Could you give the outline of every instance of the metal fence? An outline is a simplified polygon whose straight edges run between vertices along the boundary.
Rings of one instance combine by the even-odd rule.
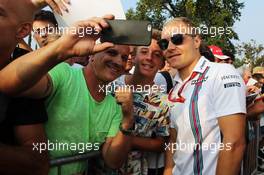
[[[246,132],[247,138],[247,145],[244,156],[243,163],[241,169],[241,175],[253,175],[257,174],[258,160],[257,162],[258,151],[258,147],[260,139],[260,122],[259,120],[257,121],[248,121],[247,124],[247,130],[246,128],[247,134]],[[93,151],[95,152],[91,152],[72,156],[64,157],[53,160],[50,161],[51,168],[52,167],[57,167],[58,171],[57,175],[61,175],[61,169],[63,165],[72,163],[86,161],[88,166],[88,163],[89,159],[96,157],[100,157],[100,151]],[[86,175],[88,171],[89,173],[89,168],[86,169]]]
[[[72,156],[64,157],[55,159],[50,161],[50,166],[53,167],[57,167],[58,172],[56,173],[59,175],[61,175],[61,170],[62,166],[68,164],[76,162],[81,162],[86,161],[88,166],[88,163],[89,159],[96,157],[99,157],[101,153],[99,152],[101,151],[95,151],[91,152],[82,154],[80,154]],[[87,172],[84,174],[87,174],[88,170],[88,167],[85,172]]]
[[[242,175],[252,175],[257,174],[258,160],[257,162],[258,151],[258,147],[260,139],[259,135],[260,127],[260,122],[259,120],[257,121],[248,121],[247,124],[247,128],[246,132],[247,138],[247,144],[244,156],[242,167]]]

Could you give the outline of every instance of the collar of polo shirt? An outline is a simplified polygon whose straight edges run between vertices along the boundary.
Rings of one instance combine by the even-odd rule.
[[[207,66],[206,66],[209,61],[210,60],[208,60],[203,56],[201,56],[201,57],[197,63],[193,70],[190,74],[186,79],[187,80],[182,80],[180,77],[179,72],[177,71],[175,76],[174,79],[177,83],[182,83],[189,79],[189,78],[193,72],[203,73],[205,70]]]

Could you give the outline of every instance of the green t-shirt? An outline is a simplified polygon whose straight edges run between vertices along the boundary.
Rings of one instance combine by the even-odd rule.
[[[91,149],[98,150],[100,145],[105,141],[107,137],[114,137],[119,130],[119,125],[121,121],[121,109],[114,99],[111,95],[107,95],[102,102],[95,101],[88,90],[82,69],[77,69],[71,68],[67,63],[61,63],[61,64],[52,69],[49,73],[51,77],[53,85],[53,91],[46,101],[46,106],[49,118],[48,122],[45,124],[45,128],[49,145],[50,143],[49,153],[51,159],[73,155],[80,153],[91,151]],[[62,167],[62,174],[64,175],[76,173],[84,171],[86,166],[85,161],[81,163],[77,163],[66,165]],[[49,174],[57,174],[57,168],[52,168]]]

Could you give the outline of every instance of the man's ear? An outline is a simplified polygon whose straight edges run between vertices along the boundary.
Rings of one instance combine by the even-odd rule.
[[[89,63],[92,62],[94,62],[94,55],[90,55],[89,58]]]
[[[22,39],[29,35],[32,29],[32,24],[30,23],[25,23],[21,24],[17,31],[16,36],[18,39]]]
[[[201,44],[201,37],[198,35],[194,37],[194,42],[196,50],[197,49],[199,49]]]

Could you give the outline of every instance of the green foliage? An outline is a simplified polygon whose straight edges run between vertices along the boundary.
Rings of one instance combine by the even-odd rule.
[[[229,50],[235,53],[235,48],[231,41],[232,39],[237,40],[238,36],[236,32],[232,29],[232,27],[237,19],[238,21],[241,15],[240,10],[244,7],[244,3],[239,3],[238,0],[138,0],[137,6],[135,10],[129,9],[126,15],[128,19],[144,20],[148,20],[152,22],[154,27],[161,30],[164,23],[168,18],[183,16],[187,17],[193,21],[196,25],[203,26],[209,29],[213,27],[220,28],[218,27],[223,27],[227,30],[229,26],[227,34],[214,36],[206,35],[203,36],[204,40],[210,45],[212,44],[220,46],[223,50]]]
[[[240,61],[244,64],[248,64],[252,67],[260,66],[264,66],[264,48],[262,44],[257,44],[255,40],[251,40],[250,42],[246,43],[244,43],[244,42],[236,47],[236,49],[238,52],[238,56],[240,57]]]
[[[243,60],[239,59],[236,58],[233,64],[235,68],[236,67],[237,68],[243,66],[245,63],[244,64]]]

